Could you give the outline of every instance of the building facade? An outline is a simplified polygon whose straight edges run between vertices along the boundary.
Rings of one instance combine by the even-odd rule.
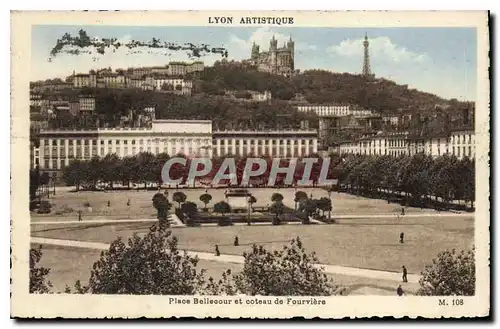
[[[368,136],[355,141],[348,141],[340,143],[337,147],[338,153],[343,154],[384,155],[396,156],[405,155],[412,155],[422,153],[434,157],[438,157],[446,154],[455,156],[459,159],[466,157],[473,159],[475,156],[475,137],[473,129],[456,129],[447,134],[439,134],[431,136],[420,137],[410,136],[409,132],[386,133]]]
[[[297,130],[293,131],[281,130],[275,130],[271,131],[217,131],[213,133],[213,156],[217,157],[229,155],[238,156],[268,156],[280,158],[300,157],[317,153],[318,147],[318,143],[317,132],[312,130]]]
[[[153,120],[151,129],[134,128],[124,129],[101,129],[81,131],[75,130],[41,130],[39,134],[40,142],[39,147],[33,150],[33,163],[39,163],[40,169],[45,170],[59,170],[67,166],[72,159],[89,160],[94,156],[103,157],[109,154],[115,154],[120,157],[133,156],[143,152],[149,152],[153,154],[167,153],[171,156],[181,154],[191,157],[205,157],[209,158],[229,155],[240,156],[249,156],[298,157],[317,153],[317,132],[309,130],[285,131],[222,131],[212,132],[212,122],[208,120]]]
[[[149,152],[154,154],[165,153],[170,155],[181,154],[191,156],[212,157],[212,122],[207,120],[153,120],[151,129],[101,129],[81,131],[75,130],[41,130],[39,134],[40,146],[38,151],[33,152],[36,156],[32,163],[39,163],[41,170],[59,170],[67,166],[72,159],[89,160],[94,156],[103,157],[109,154],[115,154],[120,157],[132,156],[142,152]]]
[[[303,105],[296,107],[297,111],[302,112],[311,112],[315,114],[320,117],[341,117],[346,116],[363,117],[374,116],[373,112],[369,110],[356,108],[352,106],[348,105]]]
[[[95,109],[95,98],[93,97],[88,97],[82,96],[80,97],[79,98],[79,110],[85,112],[93,112]]]
[[[256,65],[258,70],[275,74],[290,76],[294,73],[294,41],[291,39],[280,48],[278,48],[278,43],[274,36],[270,41],[269,52],[261,52],[259,46],[254,43],[252,47],[250,62],[254,65]]]

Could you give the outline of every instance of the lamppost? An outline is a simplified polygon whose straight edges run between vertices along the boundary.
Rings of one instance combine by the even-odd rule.
[[[328,212],[329,216],[329,220],[331,220],[331,213],[332,205],[331,194],[333,189],[333,185],[331,188],[330,186],[327,190],[328,195],[330,203],[329,214]]]
[[[56,191],[56,173],[53,173],[52,177],[53,189],[53,193],[55,197]]]
[[[247,225],[249,226],[251,225],[250,220],[251,222],[251,196],[249,193],[247,196],[247,208],[248,206],[247,213]]]

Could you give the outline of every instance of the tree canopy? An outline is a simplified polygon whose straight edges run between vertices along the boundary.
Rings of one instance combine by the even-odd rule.
[[[432,260],[432,264],[426,266],[422,273],[422,277],[419,282],[420,286],[419,295],[436,296],[449,296],[453,295],[460,296],[473,296],[475,292],[476,277],[475,272],[475,248],[469,250],[465,250],[458,252],[454,249],[441,252],[438,254],[437,258]]]

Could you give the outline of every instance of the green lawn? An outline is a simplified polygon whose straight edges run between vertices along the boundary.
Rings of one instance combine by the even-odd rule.
[[[63,292],[66,286],[73,287],[76,280],[80,280],[83,284],[87,284],[92,266],[95,261],[99,259],[100,252],[93,250],[52,246],[48,245],[43,245],[43,256],[39,265],[50,269],[48,278],[53,284],[52,292]],[[368,279],[354,276],[330,275],[336,284],[346,288],[347,294],[394,295],[398,284],[392,281]],[[238,264],[214,262],[210,261],[200,260],[197,268],[206,270],[206,277],[220,278],[223,271],[230,269],[234,273],[241,271],[242,265]],[[403,287],[408,293],[415,293],[418,288],[418,284],[404,284]]]
[[[74,220],[78,219],[77,211],[81,210],[84,218],[101,218],[116,219],[139,218],[156,218],[156,213],[151,200],[156,191],[119,191],[81,192],[59,191],[49,199],[53,206],[51,214],[45,215],[32,214],[32,220]],[[401,207],[397,204],[387,204],[385,200],[372,199],[334,192],[331,196],[334,209],[332,213],[337,215],[360,214],[395,214],[400,212]],[[283,203],[290,208],[294,208],[294,200],[295,189],[291,188],[283,189],[260,188],[249,190],[257,199],[255,206],[258,207],[270,205],[272,193],[281,193],[284,197]],[[199,200],[199,196],[205,193],[205,189],[181,189],[187,196],[187,200],[197,203],[200,209],[205,205]],[[212,202],[208,204],[209,208],[217,202],[224,200],[224,189],[210,189],[206,192],[212,195]],[[328,196],[327,191],[317,188],[299,188],[315,198]],[[406,213],[419,213],[423,212],[430,213],[434,210],[407,207]],[[169,190],[169,197],[170,201],[175,190]],[[91,213],[83,204],[90,203]],[[126,204],[130,198],[130,207]],[[110,208],[106,205],[110,200]]]
[[[326,225],[241,226],[223,227],[190,227],[173,229],[174,234],[179,238],[180,248],[188,250],[213,252],[215,243],[219,245],[221,253],[235,254],[240,255],[253,244],[262,244],[271,249],[280,248],[290,240],[298,236],[302,239],[307,250],[316,252],[322,263],[363,268],[393,271],[400,271],[402,265],[406,266],[409,273],[419,273],[440,251],[453,248],[466,249],[472,245],[474,237],[474,218],[455,217],[451,218],[413,217],[398,221],[394,219],[357,219],[341,220],[338,224]],[[111,242],[119,236],[127,238],[136,233],[146,233],[151,223],[135,223],[133,224],[92,224],[83,226],[71,225],[32,225],[32,236],[84,241]],[[405,244],[398,243],[400,231],[405,233]],[[235,235],[239,237],[240,246],[236,247],[232,246]]]

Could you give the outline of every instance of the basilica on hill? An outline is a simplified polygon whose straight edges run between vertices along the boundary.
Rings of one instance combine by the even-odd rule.
[[[293,75],[294,71],[294,48],[295,44],[291,37],[288,42],[284,43],[283,47],[278,48],[278,43],[274,36],[270,41],[269,51],[265,52],[261,52],[258,45],[254,43],[252,47],[250,62],[251,64],[256,66],[259,71],[267,72],[280,75],[289,76]]]

